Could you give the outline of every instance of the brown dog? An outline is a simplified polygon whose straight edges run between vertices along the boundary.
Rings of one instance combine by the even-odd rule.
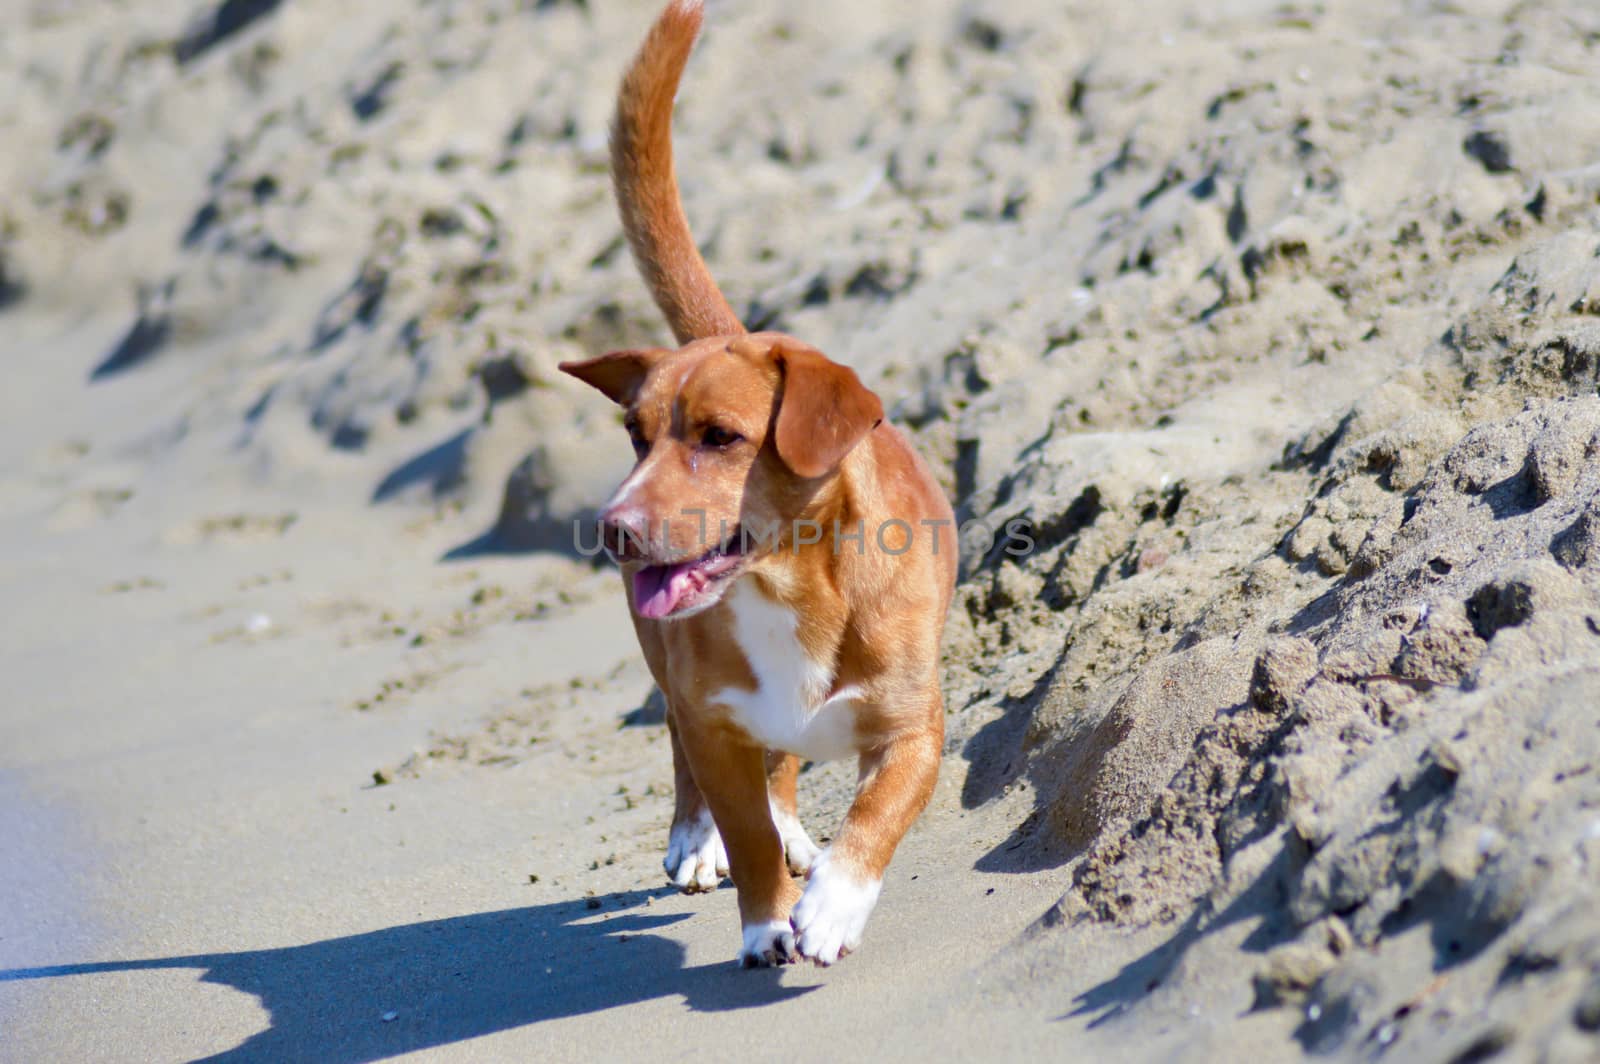
[[[888,864],[901,838],[929,800],[942,751],[943,711],[938,679],[939,642],[955,579],[958,546],[950,507],[929,471],[853,372],[791,337],[775,333],[747,334],[711,277],[691,238],[676,188],[670,136],[673,97],[702,20],[701,0],[672,0],[657,21],[623,82],[612,137],[613,176],[623,222],[639,267],[683,348],[623,351],[560,366],[622,406],[639,463],[603,510],[600,525],[608,548],[621,564],[639,642],[668,705],[678,795],[666,866],[684,890],[712,889],[728,868],[737,886],[746,966],[784,963],[803,956],[826,966],[858,946]],[[794,813],[797,755],[818,759],[859,756],[859,787],[837,838],[819,854]],[[808,873],[803,894],[789,873]]]

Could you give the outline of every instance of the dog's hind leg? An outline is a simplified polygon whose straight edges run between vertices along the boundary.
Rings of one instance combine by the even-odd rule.
[[[792,875],[803,875],[808,872],[820,850],[807,834],[798,817],[796,791],[800,762],[796,756],[777,751],[769,750],[766,755],[769,800],[773,818],[784,844],[786,862]]]

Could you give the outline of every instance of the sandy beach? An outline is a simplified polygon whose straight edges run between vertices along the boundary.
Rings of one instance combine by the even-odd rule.
[[[715,0],[678,101],[677,148],[686,207],[710,267],[749,326],[789,331],[856,369],[934,466],[964,523],[1028,533],[1020,556],[969,534],[944,645],[947,745],[937,795],[896,856],[862,949],[832,969],[739,970],[735,892],[677,895],[662,876],[673,781],[669,744],[615,572],[573,550],[573,535],[629,467],[627,439],[610,404],[555,371],[558,361],[671,339],[625,250],[606,175],[606,130],[619,74],[657,10],[655,0],[20,2],[0,14],[0,872],[0,1060],[704,1059],[1595,1060],[1600,1054],[1600,132],[1600,9],[1585,0],[1349,2],[737,4]],[[801,819],[819,839],[836,828],[855,786],[854,765],[825,763],[801,774]]]

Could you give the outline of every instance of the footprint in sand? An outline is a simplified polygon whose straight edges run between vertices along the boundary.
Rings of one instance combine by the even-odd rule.
[[[190,545],[215,542],[256,542],[283,536],[298,521],[298,514],[291,512],[274,514],[254,514],[242,513],[207,517],[170,528],[162,537],[170,545]]]
[[[131,489],[120,487],[98,487],[80,490],[69,494],[53,511],[47,523],[52,531],[69,531],[86,527],[113,518],[135,493]]]

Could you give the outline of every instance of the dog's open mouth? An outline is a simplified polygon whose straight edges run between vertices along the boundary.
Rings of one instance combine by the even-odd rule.
[[[720,591],[723,584],[740,569],[746,558],[741,532],[736,528],[731,536],[716,548],[692,560],[669,564],[646,565],[633,574],[635,609],[640,616],[649,619],[661,619],[683,612],[714,598]]]

